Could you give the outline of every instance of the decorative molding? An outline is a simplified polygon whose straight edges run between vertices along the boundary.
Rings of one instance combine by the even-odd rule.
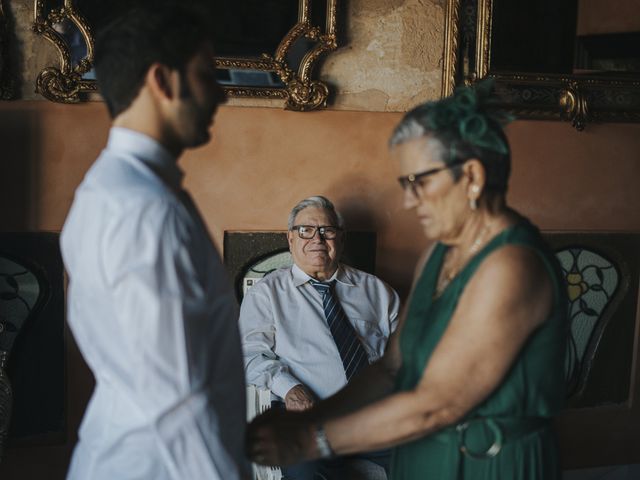
[[[493,4],[492,0],[477,0],[477,5],[476,20],[477,24],[476,57],[475,61],[476,67],[474,74],[474,81],[486,77],[489,71],[491,39],[491,15]]]
[[[459,41],[458,42],[459,31],[460,1],[453,1],[449,0],[446,5],[445,10],[445,30],[444,34],[445,40],[444,46],[442,91],[441,92],[442,97],[450,96],[453,92],[455,87],[455,76],[458,59]]]
[[[577,82],[571,81],[566,89],[560,93],[559,104],[563,115],[568,119],[577,130],[582,131],[584,128],[589,118],[588,103],[586,98],[580,86]]]
[[[276,70],[276,65],[272,57],[263,53],[260,59],[251,59],[228,57],[216,57],[215,60],[216,68],[227,69],[250,69],[268,71]]]
[[[287,99],[287,92],[285,89],[273,88],[251,87],[239,87],[231,86],[229,87],[225,87],[225,91],[229,97],[252,98],[279,99]]]
[[[640,77],[628,78],[608,76],[592,76],[557,74],[544,74],[513,72],[496,72],[491,69],[491,40],[493,0],[447,0],[446,12],[444,62],[442,96],[450,95],[457,85],[473,83],[488,76],[496,79],[496,91],[501,100],[501,107],[520,118],[569,121],[577,130],[583,130],[587,124],[598,122],[640,122]],[[471,38],[464,38],[469,21],[476,26]]]
[[[72,0],[64,0],[63,7],[47,10],[47,0],[35,0],[33,31],[37,34],[42,35],[56,47],[60,61],[60,67],[46,67],[40,73],[36,81],[36,91],[49,100],[62,103],[76,103],[80,101],[82,93],[96,92],[97,87],[94,81],[83,79],[83,75],[90,71],[92,66],[94,43],[92,31],[86,20],[75,7]],[[72,65],[71,54],[69,46],[61,34],[56,31],[53,26],[67,20],[78,28],[85,42],[87,50],[86,57],[76,65]]]
[[[278,99],[284,99],[286,110],[305,111],[326,107],[329,89],[325,83],[313,78],[313,72],[321,57],[337,48],[337,0],[327,0],[326,23],[323,31],[320,26],[312,25],[310,18],[311,0],[300,0],[298,16],[298,21],[283,38],[273,55],[263,53],[259,58],[219,57],[214,58],[216,68],[223,69],[271,71],[276,73],[285,86],[277,87],[226,86],[222,87],[230,97],[244,97]],[[36,91],[52,102],[75,103],[82,100],[82,94],[97,92],[96,81],[83,78],[85,74],[91,70],[93,61],[94,38],[90,26],[74,5],[74,0],[64,0],[63,7],[56,9],[47,9],[48,0],[35,0],[33,31],[53,43],[60,56],[60,67],[50,66],[42,70],[36,81]],[[71,55],[69,46],[63,37],[52,26],[65,20],[69,20],[79,29],[87,46],[87,56],[74,67],[71,63]],[[315,44],[304,56],[298,69],[294,70],[287,62],[287,56],[294,44],[301,39],[313,40]]]

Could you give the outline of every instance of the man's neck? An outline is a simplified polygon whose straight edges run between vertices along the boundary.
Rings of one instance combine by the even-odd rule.
[[[324,282],[325,282],[332,278],[335,273],[337,270],[337,266],[330,270],[323,270],[317,271],[313,270],[309,272],[304,272],[308,275],[319,281]]]
[[[175,142],[170,141],[170,137],[166,132],[166,128],[158,115],[152,114],[142,108],[136,106],[132,106],[116,117],[112,122],[112,126],[125,128],[145,135],[153,139],[169,151],[177,161],[184,149]]]

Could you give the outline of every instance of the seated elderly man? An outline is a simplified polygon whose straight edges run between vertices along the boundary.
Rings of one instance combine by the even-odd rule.
[[[342,218],[328,199],[317,195],[302,201],[292,209],[288,224],[288,243],[295,265],[271,273],[247,292],[241,307],[240,324],[244,353],[247,383],[268,389],[290,410],[304,410],[312,406],[315,401],[330,396],[341,388],[364,366],[375,361],[383,355],[388,338],[396,326],[399,302],[397,293],[375,276],[339,263],[344,237]],[[283,468],[285,478],[293,480],[355,478],[346,472],[356,463],[362,465],[364,460],[373,462],[388,470],[388,452],[384,451],[344,458],[305,463]]]

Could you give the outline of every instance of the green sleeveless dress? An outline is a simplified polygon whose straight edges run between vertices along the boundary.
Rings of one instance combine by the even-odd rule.
[[[550,316],[528,339],[502,382],[484,402],[476,407],[458,424],[395,448],[392,455],[391,480],[559,480],[561,475],[556,442],[550,419],[563,408],[565,399],[564,358],[568,332],[566,292],[558,263],[534,226],[524,219],[500,233],[469,261],[438,298],[432,299],[447,248],[443,243],[436,246],[416,285],[400,340],[402,363],[396,382],[396,391],[412,390],[420,380],[431,355],[446,329],[465,286],[483,260],[492,252],[507,244],[523,245],[534,250],[543,261],[552,279],[555,293],[554,307]]]

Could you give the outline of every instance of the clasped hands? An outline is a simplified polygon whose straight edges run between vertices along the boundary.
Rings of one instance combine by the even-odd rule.
[[[315,399],[312,393],[302,385],[296,385],[285,395],[285,402],[286,410],[273,408],[255,418],[249,425],[247,431],[247,450],[249,458],[256,463],[274,466],[294,464],[304,460],[317,458],[320,456],[315,444],[314,435],[316,425],[312,413],[308,411],[315,404]]]

